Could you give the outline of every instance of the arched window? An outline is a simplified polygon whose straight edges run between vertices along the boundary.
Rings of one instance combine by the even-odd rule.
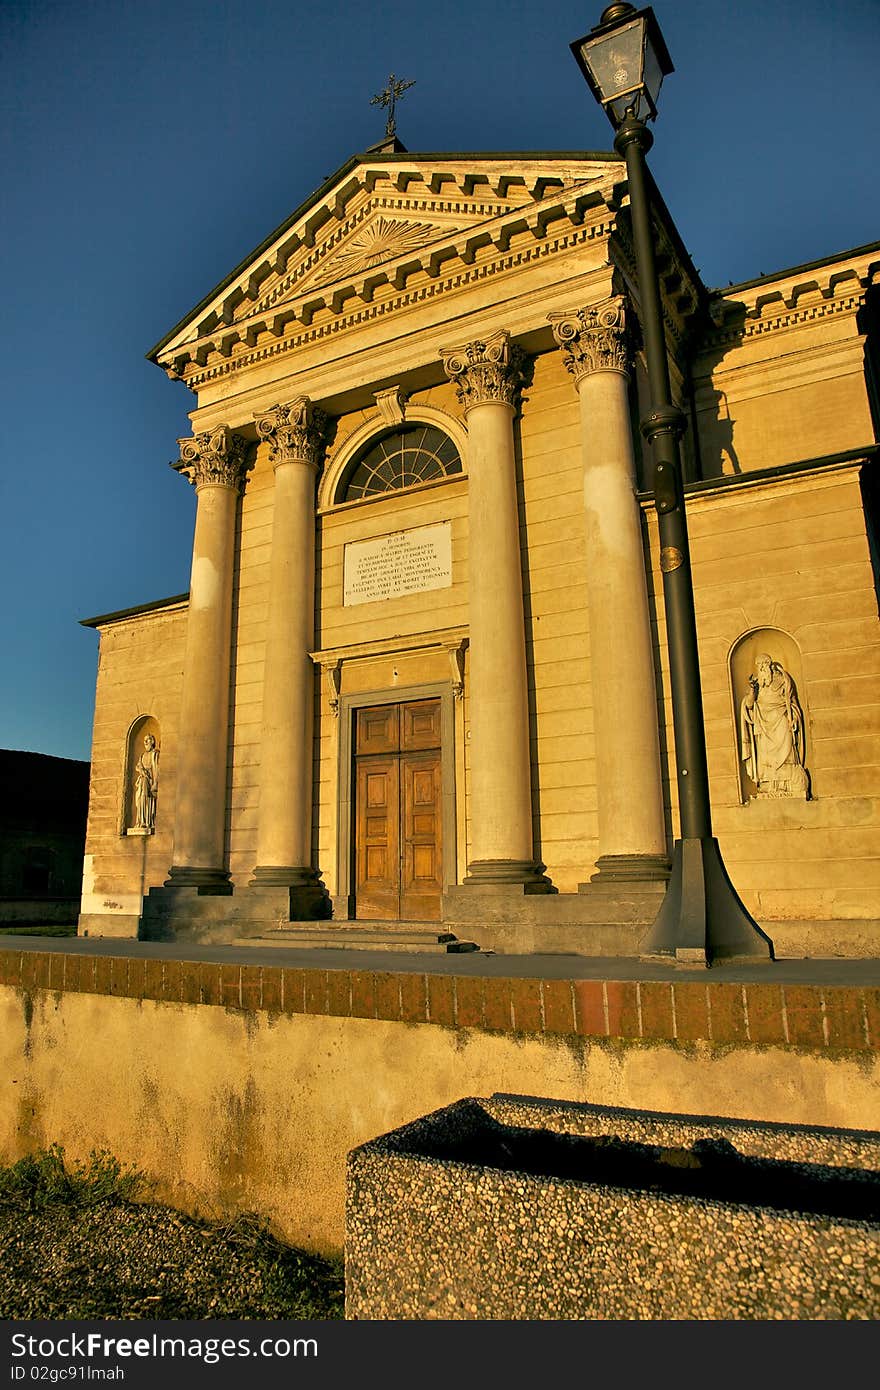
[[[449,436],[433,425],[414,422],[397,428],[369,441],[354,461],[338,500],[349,502],[417,485],[462,472],[462,464],[457,448]]]

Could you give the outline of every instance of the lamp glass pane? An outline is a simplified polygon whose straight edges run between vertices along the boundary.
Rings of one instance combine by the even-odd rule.
[[[656,110],[658,96],[663,79],[663,74],[658,59],[649,40],[645,46],[644,74],[643,79],[644,85],[648,93],[652,107]]]
[[[642,85],[644,19],[638,18],[613,32],[584,44],[581,51],[584,61],[589,68],[601,94],[601,100],[605,103],[612,101],[624,93],[636,90]]]

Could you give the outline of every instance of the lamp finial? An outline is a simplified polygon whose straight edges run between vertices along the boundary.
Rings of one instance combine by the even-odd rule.
[[[631,13],[635,13],[635,7],[631,4],[627,3],[623,3],[619,2],[608,6],[603,12],[600,18],[600,26],[610,23]]]

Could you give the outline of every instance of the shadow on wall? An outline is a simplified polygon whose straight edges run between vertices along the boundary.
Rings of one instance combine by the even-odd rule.
[[[744,471],[735,444],[736,421],[726,392],[715,384],[714,375],[732,349],[738,347],[745,337],[746,305],[738,301],[718,300],[710,308],[711,321],[710,336],[714,340],[709,348],[699,354],[699,383],[694,382],[694,420],[697,436],[695,444],[698,453],[700,477],[707,478],[739,475]]]

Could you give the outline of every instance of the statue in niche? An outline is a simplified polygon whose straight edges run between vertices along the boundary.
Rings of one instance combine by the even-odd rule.
[[[747,775],[756,784],[758,797],[776,799],[787,797],[809,799],[809,777],[804,762],[804,718],[792,678],[779,661],[774,661],[766,652],[756,657],[755,671],[748,676],[749,688],[741,704],[741,754]]]
[[[159,752],[154,735],[149,733],[144,736],[144,751],[134,764],[135,829],[152,832],[155,827],[156,805],[157,801]]]

